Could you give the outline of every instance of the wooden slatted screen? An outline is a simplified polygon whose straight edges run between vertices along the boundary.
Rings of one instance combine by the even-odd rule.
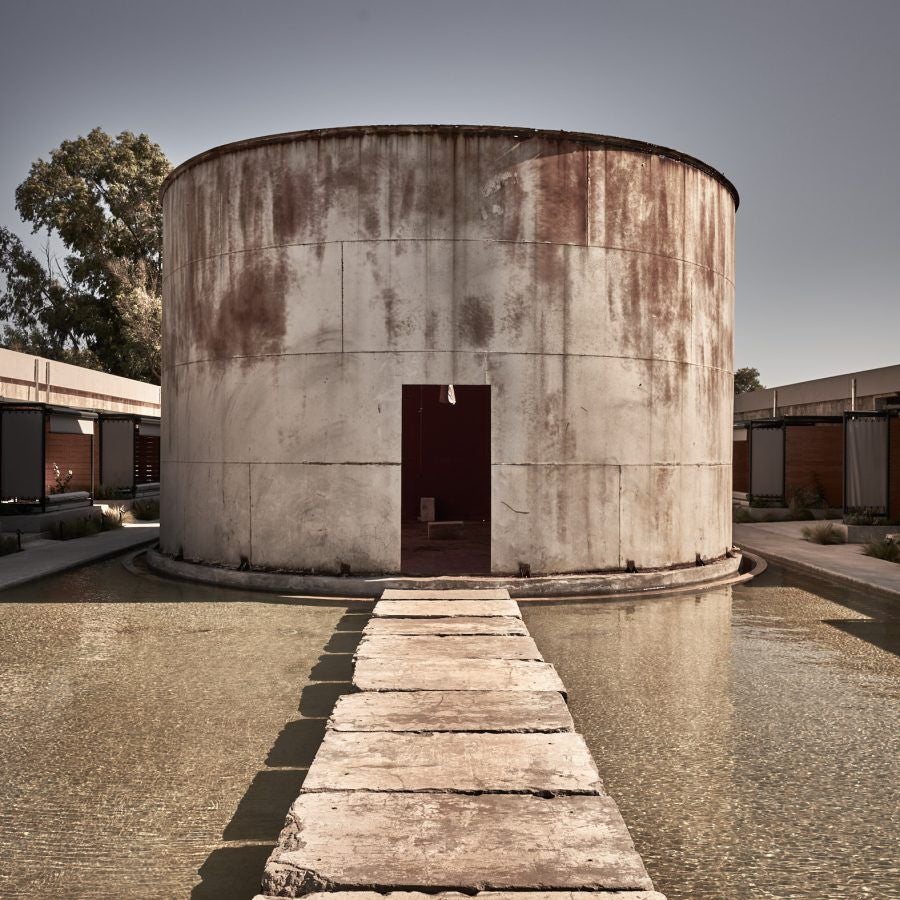
[[[155,483],[160,481],[160,436],[148,436],[135,434],[135,484]]]
[[[91,435],[51,433],[48,428],[46,433],[45,480],[48,495],[56,485],[53,463],[57,464],[64,479],[68,470],[72,470],[73,476],[67,487],[67,491],[91,491],[91,443],[92,439]]]

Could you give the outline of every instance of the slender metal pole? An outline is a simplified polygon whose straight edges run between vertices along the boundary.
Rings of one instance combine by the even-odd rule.
[[[96,487],[95,484],[95,471],[94,467],[95,463],[95,433],[99,425],[99,419],[94,419],[90,440],[90,475],[91,497],[91,501],[93,504]]]
[[[857,382],[855,377],[851,379],[851,389],[850,408],[850,412],[855,411],[856,398]]]

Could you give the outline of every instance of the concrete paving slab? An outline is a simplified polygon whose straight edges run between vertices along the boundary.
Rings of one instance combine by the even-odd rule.
[[[510,594],[506,588],[498,589],[388,589],[383,592],[380,599],[385,600],[495,600],[510,599]]]
[[[371,619],[362,632],[364,636],[407,635],[528,635],[527,630],[522,620],[518,618],[500,616],[488,617],[455,616],[448,618],[415,618],[409,619],[384,617]]]
[[[454,891],[442,891],[435,893],[427,893],[415,891],[390,891],[384,894],[372,891],[340,891],[320,892],[305,894],[305,900],[474,900],[544,900],[666,900],[665,895],[655,891],[629,891],[625,892],[589,891],[481,891],[474,894],[465,894]],[[272,896],[256,895],[252,900],[278,900]]]
[[[142,522],[90,536],[63,541],[41,539],[29,542],[25,550],[0,558],[0,591],[45,577],[63,572],[153,543],[159,539],[159,524]]]
[[[434,792],[577,794],[600,794],[604,790],[596,767],[582,736],[576,733],[528,734],[346,732],[328,731],[304,780],[303,792],[329,791]]]
[[[329,727],[337,731],[354,732],[383,731],[408,732],[428,731],[433,732],[574,732],[574,725],[564,699],[557,691],[530,692],[526,691],[417,691],[379,692],[344,694],[339,698],[329,721]]]
[[[388,659],[362,658],[356,664],[352,683],[359,689],[367,691],[426,691],[430,690],[483,691],[557,691],[565,696],[565,687],[552,665],[536,661],[485,659],[468,659],[463,666],[458,659],[441,659],[435,660],[394,658]]]
[[[483,795],[347,792],[303,793],[292,806],[278,844],[267,863],[262,887],[264,893],[290,897],[330,889],[385,891],[402,885],[409,890],[620,890],[652,890],[652,884],[614,801],[606,795],[556,797],[551,799],[519,794],[489,794]]]
[[[376,603],[373,612],[374,617],[437,618],[461,616],[472,617],[493,617],[497,616],[522,618],[518,606],[514,601],[506,599],[484,600],[382,600]]]
[[[411,635],[388,635],[384,636],[363,636],[355,654],[356,659],[367,657],[372,658],[402,657],[407,658],[439,658],[444,657],[465,659],[480,658],[539,660],[543,658],[531,636],[483,636],[455,635],[445,636]]]

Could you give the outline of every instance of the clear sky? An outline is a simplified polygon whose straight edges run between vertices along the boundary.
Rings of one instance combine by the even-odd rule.
[[[0,55],[0,222],[25,235],[12,195],[34,159],[93,127],[149,133],[175,164],[211,146],[265,133],[354,124],[403,123],[498,124],[607,133],[663,144],[698,157],[727,174],[742,194],[737,223],[737,301],[736,366],[755,365],[768,386],[900,362],[900,0],[539,0],[153,0],[0,0],[3,51]]]

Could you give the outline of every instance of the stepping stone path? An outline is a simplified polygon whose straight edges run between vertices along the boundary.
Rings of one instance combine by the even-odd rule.
[[[565,689],[554,668],[544,662],[522,622],[518,608],[505,591],[405,591],[384,591],[355,655],[354,693],[339,697],[322,743],[265,868],[262,899],[305,896],[313,900],[460,900],[474,895],[491,900],[666,900],[654,888],[614,801],[604,792],[596,766],[565,705]]]

